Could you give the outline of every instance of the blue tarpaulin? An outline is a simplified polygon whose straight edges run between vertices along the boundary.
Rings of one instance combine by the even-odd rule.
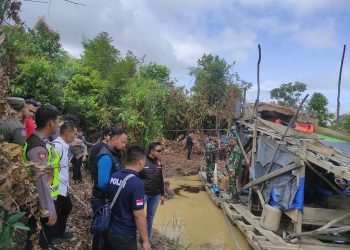
[[[303,209],[304,197],[304,179],[300,179],[298,186],[297,183],[296,176],[292,173],[296,173],[297,170],[295,170],[271,179],[267,182],[263,194],[266,202],[272,206],[283,209]],[[254,180],[267,174],[267,169],[272,159],[277,146],[274,140],[264,136],[260,136],[258,140],[257,157],[255,167],[255,173]],[[271,172],[294,163],[295,157],[292,153],[281,147],[280,148],[272,166]]]

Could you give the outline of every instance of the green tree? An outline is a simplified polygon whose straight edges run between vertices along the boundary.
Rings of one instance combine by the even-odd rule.
[[[87,67],[76,64],[75,67],[75,73],[72,77],[68,82],[64,89],[64,112],[75,114],[82,121],[81,124],[85,131],[89,132],[96,131],[100,130],[104,124],[105,120],[104,121],[105,113],[106,109],[103,108],[105,104],[101,96],[101,89],[105,88],[107,84],[106,81],[102,80],[100,76],[100,73]]]
[[[52,60],[54,60],[58,58],[61,52],[60,35],[49,27],[43,18],[40,18],[32,30],[30,30],[31,35],[30,37],[32,41],[31,44],[31,51],[34,55],[38,55],[38,54],[46,56]]]
[[[230,65],[225,60],[210,54],[208,55],[204,54],[201,59],[198,60],[198,66],[191,69],[190,74],[195,77],[195,83],[193,88],[194,98],[192,105],[199,107],[205,106],[206,115],[203,111],[199,112],[204,116],[201,123],[205,128],[215,128],[217,129],[223,125],[223,121],[226,125],[231,124],[235,111],[236,101],[241,97],[242,93],[241,88],[251,88],[251,83],[246,82],[240,78],[237,72],[233,73],[231,71],[234,65],[234,63]]]
[[[170,69],[163,65],[161,65],[154,63],[150,63],[146,65],[142,65],[139,69],[139,73],[141,77],[158,81],[160,83],[168,83],[170,79]]]
[[[108,79],[108,86],[103,91],[104,98],[108,101],[110,105],[116,107],[120,106],[120,101],[123,96],[127,93],[128,83],[130,78],[136,77],[137,68],[141,61],[130,51],[128,51],[125,57],[116,62],[114,66]]]
[[[343,114],[340,119],[340,126],[339,126],[341,130],[346,132],[350,132],[350,113],[345,113],[347,114]]]
[[[17,65],[17,73],[11,80],[11,94],[15,96],[20,96],[26,98],[33,97],[39,100],[43,103],[50,104],[61,107],[63,101],[63,97],[62,86],[59,82],[57,76],[57,69],[56,65],[47,58],[42,57],[22,56],[22,62]]]
[[[112,44],[113,40],[112,39],[107,32],[100,32],[94,39],[88,40],[83,41],[82,44],[84,49],[81,60],[82,60],[84,66],[87,66],[91,68],[100,72],[102,79],[107,79],[111,74],[120,55],[120,53]]]
[[[332,116],[329,112],[327,107],[328,103],[328,100],[326,96],[325,96],[321,93],[315,92],[312,96],[308,104],[308,108],[311,117],[314,117],[318,119],[318,124],[321,126],[326,127],[329,123],[332,117]]]
[[[207,101],[210,106],[214,105],[218,103],[225,92],[228,84],[232,83],[232,74],[229,72],[233,65],[227,64],[225,60],[221,59],[217,56],[209,55],[204,54],[197,62],[198,66],[190,69],[190,75],[195,77],[195,81],[194,85],[193,90],[196,96]]]
[[[296,81],[297,82],[291,83],[281,84],[281,86],[277,88],[275,88],[270,91],[270,95],[271,99],[273,99],[277,100],[278,104],[288,107],[295,108],[297,108],[298,104],[299,104],[300,98],[303,92],[307,89],[307,85],[304,83]]]
[[[124,125],[130,132],[131,141],[145,145],[149,144],[150,142],[163,134],[163,114],[159,111],[164,104],[166,91],[164,86],[156,81],[139,77],[135,77],[129,79],[128,86],[128,91],[121,99],[121,112],[119,116]]]
[[[58,33],[54,31],[45,23],[44,19],[39,19],[35,26],[28,31],[20,26],[7,26],[6,29],[8,36],[7,50],[9,54],[9,70],[11,82],[10,94],[26,98],[33,97],[39,100],[43,103],[48,103],[60,107],[63,101],[63,94],[62,90],[66,82],[67,78],[62,76],[62,70],[69,58],[61,48],[59,40],[60,38]]]
[[[196,114],[190,113],[189,97],[186,94],[184,87],[177,87],[174,85],[167,87],[164,108],[164,130],[184,130],[188,128],[190,123],[190,119]],[[173,132],[166,133],[173,138],[179,133]]]

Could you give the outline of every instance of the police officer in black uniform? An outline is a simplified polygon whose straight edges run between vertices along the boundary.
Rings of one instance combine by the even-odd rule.
[[[120,151],[126,146],[127,140],[127,134],[125,130],[117,128],[110,128],[109,139],[106,145],[101,147],[100,151],[97,155],[97,166],[94,172],[93,176],[94,182],[91,202],[93,213],[99,208],[104,205],[106,201],[106,197],[105,193],[109,178],[115,172],[122,168]],[[99,249],[106,248],[104,245],[103,235],[100,233],[94,233],[92,249]]]

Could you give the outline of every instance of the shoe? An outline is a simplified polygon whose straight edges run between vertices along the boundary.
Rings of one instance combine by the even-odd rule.
[[[47,246],[41,248],[45,250],[59,250],[59,248],[58,248],[54,245],[51,243]]]
[[[57,246],[51,245],[48,247],[48,250],[59,250],[59,248],[55,247]]]

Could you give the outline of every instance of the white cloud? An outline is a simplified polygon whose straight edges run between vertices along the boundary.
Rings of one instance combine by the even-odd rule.
[[[307,0],[303,1],[299,0],[232,0],[235,2],[245,7],[262,9],[279,10],[284,10],[295,15],[299,17],[310,15],[326,10],[334,10],[348,8],[349,10],[349,4],[347,0]]]
[[[328,18],[323,22],[311,27],[298,27],[294,30],[293,35],[294,39],[300,43],[310,48],[327,48],[332,47],[336,45],[336,33],[335,22],[333,18]]]
[[[75,6],[61,0],[52,2],[48,23],[61,34],[61,42],[65,49],[75,56],[79,55],[82,50],[81,42],[84,37],[90,39],[94,37],[101,31],[106,31],[113,37],[114,45],[124,53],[128,50],[132,50],[139,57],[146,55],[146,61],[153,61],[169,66],[174,75],[180,80],[179,84],[188,86],[193,82],[188,75],[188,67],[196,65],[196,61],[205,53],[213,53],[225,58],[228,64],[235,60],[241,69],[243,65],[255,69],[256,65],[256,47],[259,42],[268,40],[275,42],[276,46],[307,48],[317,52],[333,49],[339,45],[338,37],[339,13],[350,12],[348,0],[309,0],[305,1],[289,0],[180,0],[173,1],[155,0],[116,0],[112,1],[102,0],[77,0],[87,4],[87,7],[80,7],[78,12]],[[325,80],[326,76],[320,72],[320,76],[308,74],[304,68],[296,75],[289,72],[284,76],[275,76],[283,67],[278,62],[270,63],[269,69],[263,68],[262,76],[267,75],[271,80],[262,81],[262,98],[269,99],[269,90],[284,82],[294,81],[296,77],[309,83],[311,88],[317,89],[320,83],[326,89],[330,89],[330,84],[334,79]],[[33,26],[39,16],[46,16],[48,9],[48,5],[29,2],[23,2],[23,10],[21,14],[28,26]],[[343,88],[350,86],[350,79],[348,71],[349,61],[344,67]],[[246,70],[247,78],[256,78],[250,72]],[[319,60],[318,54],[314,54],[314,60]],[[294,65],[299,62],[289,62]],[[252,95],[255,100],[256,92]]]

